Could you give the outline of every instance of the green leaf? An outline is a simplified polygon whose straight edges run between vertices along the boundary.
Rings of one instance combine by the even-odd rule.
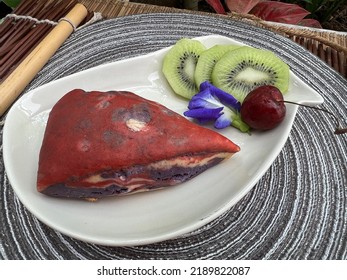
[[[312,13],[314,13],[320,9],[321,9],[323,5],[328,1],[324,0],[316,0],[314,1],[310,1],[310,3],[308,3],[305,7],[306,9]]]
[[[2,0],[6,5],[12,8],[14,8],[18,6],[20,4],[21,0]]]

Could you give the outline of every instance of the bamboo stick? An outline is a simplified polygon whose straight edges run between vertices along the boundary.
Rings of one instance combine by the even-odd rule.
[[[72,33],[74,29],[70,22],[77,27],[87,16],[88,12],[85,6],[81,4],[76,4],[70,12],[65,16],[65,20],[60,21],[54,28],[35,48],[0,85],[0,116],[2,116],[11,105],[48,61],[58,49]]]
[[[27,18],[18,19],[9,17],[10,18],[5,18],[4,22],[0,25],[0,83],[6,79],[6,78],[11,72],[39,43],[54,27],[53,25],[46,23],[37,24],[34,20]],[[49,0],[42,1],[38,0],[25,0],[13,12],[14,16],[31,17],[38,20],[50,20],[51,22],[55,22],[67,14],[74,6],[78,2],[75,0],[61,0],[57,1]]]

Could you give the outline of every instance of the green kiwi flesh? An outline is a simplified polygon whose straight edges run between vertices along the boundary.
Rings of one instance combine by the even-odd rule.
[[[262,50],[246,46],[226,53],[216,64],[212,72],[212,82],[214,85],[231,94],[241,102],[250,91],[259,86],[264,85],[271,85],[275,86],[283,93],[287,92],[289,85],[289,66],[284,62],[271,51]]]
[[[240,46],[234,45],[216,45],[201,53],[197,63],[194,78],[195,78],[195,82],[198,88],[199,88],[201,83],[207,81],[211,82],[212,71],[215,65],[220,59],[223,55],[229,51],[236,50],[234,49],[240,48]]]
[[[193,39],[183,38],[178,41],[168,52],[165,56],[163,62],[162,71],[168,82],[172,88],[175,93],[185,98],[189,99],[199,91],[195,83],[194,75],[197,62],[201,53],[206,49],[204,45],[200,42]]]

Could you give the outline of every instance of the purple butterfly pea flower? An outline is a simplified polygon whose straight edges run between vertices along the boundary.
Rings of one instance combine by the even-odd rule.
[[[212,108],[208,109],[204,108],[194,108],[189,110],[184,113],[185,116],[197,119],[202,122],[207,121],[214,120],[218,118],[222,115],[221,111],[223,110],[223,107],[218,107],[220,108]]]
[[[241,103],[232,95],[211,84],[208,80],[200,84],[200,91],[197,95],[201,94],[207,90],[210,95],[215,99],[224,105],[233,109],[237,111],[240,111],[241,107]],[[207,94],[206,97],[208,98]]]
[[[200,86],[200,92],[193,96],[188,105],[188,111],[184,112],[185,116],[194,118],[198,120],[199,122],[204,123],[211,121],[214,121],[214,128],[221,129],[230,126],[234,120],[240,121],[239,112],[241,107],[241,103],[237,99],[231,95],[214,86],[206,80]]]

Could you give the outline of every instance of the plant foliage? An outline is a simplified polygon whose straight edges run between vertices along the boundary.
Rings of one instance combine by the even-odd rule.
[[[14,8],[18,6],[21,1],[22,0],[4,0],[0,1],[1,2],[3,2],[8,6],[12,8]]]
[[[333,13],[334,13],[344,4],[346,0],[303,0],[299,1],[295,0],[279,1],[249,0],[225,0],[224,4],[219,0],[210,0],[206,2],[218,13],[225,14],[226,10],[242,14],[252,14],[264,20],[292,24],[321,28],[321,24],[329,19]]]

